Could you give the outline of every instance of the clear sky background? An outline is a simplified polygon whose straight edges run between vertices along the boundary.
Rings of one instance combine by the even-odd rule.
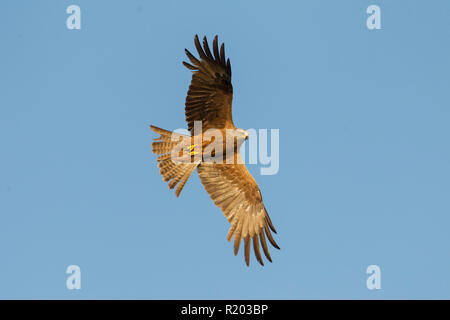
[[[345,299],[450,298],[450,1],[423,1],[316,1],[99,1],[76,0],[28,1],[0,1],[0,298],[86,299],[101,298],[149,299],[281,299],[340,298]],[[278,128],[280,132],[280,169],[277,175],[260,176],[259,165],[248,166],[261,189],[268,212],[278,231],[276,239],[282,250],[271,249],[273,263],[261,268],[253,257],[248,269],[241,253],[236,258],[226,238],[229,225],[220,210],[212,203],[195,172],[178,199],[161,179],[150,146],[155,135],[148,128],[149,123],[170,129],[185,127],[184,102],[191,75],[182,65],[185,47],[194,52],[193,38],[196,33],[224,40],[233,67],[234,121],[241,128]],[[81,266],[82,290],[66,289],[66,267],[73,264]],[[366,26],[366,8],[372,4],[380,5],[382,30],[369,31]],[[81,7],[81,30],[66,29],[66,8],[73,3]],[[381,267],[381,290],[366,289],[366,268],[373,263]]]

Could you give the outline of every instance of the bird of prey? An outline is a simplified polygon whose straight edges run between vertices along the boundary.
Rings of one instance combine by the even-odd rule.
[[[236,128],[232,119],[232,108],[233,88],[231,82],[231,69],[230,60],[225,58],[225,51],[223,42],[219,51],[218,37],[213,38],[212,53],[205,36],[203,40],[203,48],[196,34],[194,42],[200,58],[197,58],[186,49],[185,51],[190,63],[182,61],[184,65],[193,72],[185,103],[185,115],[190,135],[184,135],[165,130],[152,125],[151,130],[160,135],[152,144],[152,152],[158,155],[157,161],[163,180],[167,182],[170,189],[177,187],[175,193],[177,198],[192,172],[196,169],[203,185],[213,201],[221,210],[231,225],[227,237],[228,242],[234,237],[234,255],[238,254],[240,243],[244,240],[244,253],[247,266],[250,262],[251,241],[255,256],[260,264],[264,265],[260,250],[260,243],[267,259],[272,262],[265,236],[275,248],[280,249],[271,233],[276,231],[263,203],[260,189],[242,161],[239,151],[241,144],[249,138],[246,130]],[[206,134],[212,130],[217,133],[208,139]],[[196,124],[200,124],[201,130],[196,129]]]

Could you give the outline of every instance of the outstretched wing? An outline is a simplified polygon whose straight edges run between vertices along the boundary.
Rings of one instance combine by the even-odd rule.
[[[237,256],[242,238],[244,240],[246,265],[249,265],[250,255],[250,245],[252,240],[255,255],[260,264],[264,266],[260,251],[259,242],[260,242],[265,255],[270,262],[272,262],[266,241],[266,236],[275,248],[280,249],[274,240],[270,230],[276,233],[275,229],[262,201],[261,193],[257,184],[238,155],[240,164],[222,164],[203,162],[198,168],[198,172],[202,183],[214,202],[222,211],[231,225],[227,239],[229,242],[234,236],[234,252]]]
[[[219,53],[218,40],[218,36],[215,37],[213,43],[213,53],[211,53],[206,37],[203,38],[203,49],[200,43],[197,34],[194,42],[199,55],[200,61],[195,57],[185,48],[185,52],[191,63],[183,62],[186,67],[193,71],[193,75],[186,99],[186,104],[185,113],[189,131],[193,134],[194,121],[202,121],[202,132],[210,128],[215,128],[219,129],[226,128],[235,128],[232,119],[232,106],[233,90],[231,82],[231,68],[229,59],[225,60],[225,53],[224,44],[221,45]]]

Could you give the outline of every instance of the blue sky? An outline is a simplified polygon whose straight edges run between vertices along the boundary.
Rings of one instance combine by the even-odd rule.
[[[119,299],[337,299],[450,298],[450,150],[450,94],[450,3],[446,1],[228,1],[16,1],[8,0],[0,3],[0,249],[0,298]],[[229,223],[208,196],[195,173],[177,199],[161,179],[150,146],[154,135],[147,126],[153,124],[169,129],[184,128],[184,102],[191,75],[182,65],[185,47],[194,52],[193,38],[196,33],[223,40],[232,64],[234,92],[233,121],[241,128],[276,128],[280,130],[280,169],[277,175],[260,176],[258,164],[248,166],[262,192],[267,209],[278,231],[276,239],[282,250],[271,250],[273,263],[261,268],[252,257],[250,269],[245,266],[241,251],[237,258],[226,239]],[[81,267],[82,290],[66,289],[66,267],[74,264]],[[81,30],[66,29],[66,8],[73,3],[81,7]],[[381,268],[381,290],[366,289],[366,268],[373,263]],[[382,30],[368,30],[366,8],[372,4],[380,5]]]

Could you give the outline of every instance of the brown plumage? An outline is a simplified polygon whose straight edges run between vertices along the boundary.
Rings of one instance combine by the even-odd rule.
[[[163,180],[168,182],[170,190],[178,184],[175,195],[178,196],[193,171],[197,168],[201,181],[214,203],[220,208],[231,225],[227,237],[228,241],[234,238],[234,252],[236,256],[243,240],[246,265],[250,263],[251,243],[257,260],[260,264],[264,265],[260,249],[260,244],[267,259],[272,262],[266,239],[276,248],[279,249],[270,231],[276,232],[264,205],[259,187],[243,163],[239,151],[239,147],[248,136],[246,131],[235,127],[232,118],[232,106],[233,90],[231,82],[231,67],[229,59],[225,59],[224,43],[219,48],[217,35],[214,39],[211,52],[205,36],[203,40],[203,48],[196,34],[194,42],[199,55],[199,60],[186,49],[186,54],[191,63],[182,62],[187,68],[193,71],[193,75],[186,99],[185,116],[191,136],[183,136],[151,125],[151,129],[160,135],[152,145],[153,152],[159,155],[157,160]],[[233,163],[211,161],[206,152],[208,146],[217,147],[218,154],[222,160],[233,159]],[[209,129],[218,129],[223,136],[223,141],[207,140],[203,134]],[[194,124],[197,120],[202,123],[202,132],[194,132]],[[234,143],[229,147],[224,142],[231,137]],[[233,130],[236,136],[230,136],[229,130]],[[197,138],[201,138],[202,144],[196,144]]]
[[[211,128],[223,129],[224,128],[235,128],[232,119],[231,107],[232,107],[233,90],[231,82],[231,67],[229,59],[225,63],[225,53],[224,44],[221,45],[220,54],[218,48],[218,36],[215,37],[213,43],[213,53],[212,55],[205,36],[203,40],[203,48],[201,47],[197,34],[194,41],[196,48],[200,56],[200,60],[197,60],[186,48],[185,51],[187,56],[192,64],[185,62],[182,63],[189,69],[194,71],[187,95],[185,112],[188,129],[192,133],[194,121],[202,121],[203,132]]]

